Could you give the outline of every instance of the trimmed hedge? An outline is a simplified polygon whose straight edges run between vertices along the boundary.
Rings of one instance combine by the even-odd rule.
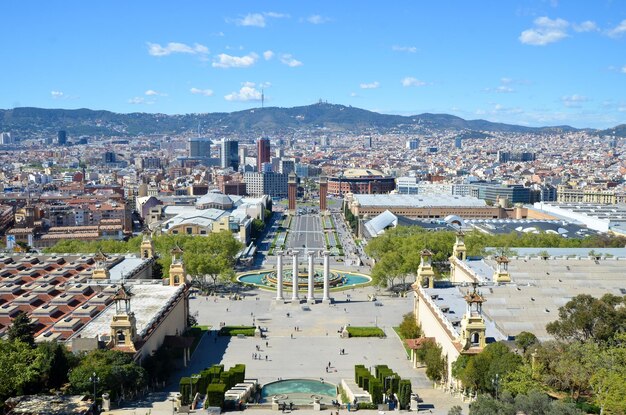
[[[205,406],[223,407],[224,403],[224,396],[227,389],[226,385],[222,383],[212,383],[208,385],[206,393],[207,397]]]
[[[377,327],[358,327],[348,326],[347,329],[350,337],[374,337],[385,338],[385,333],[381,328]]]
[[[378,404],[383,403],[383,386],[381,382],[377,379],[372,376],[369,379],[369,386],[368,391],[371,396],[373,404]]]
[[[192,392],[198,392],[198,386],[200,382],[200,378],[182,377],[179,382],[179,391],[181,395],[181,402],[183,405],[187,405],[191,403],[191,399],[194,399],[191,395]]]
[[[411,381],[407,379],[402,379],[399,383],[398,398],[399,404],[401,409],[407,409],[410,405],[410,399],[412,391]]]
[[[221,336],[236,336],[240,334],[246,336],[253,337],[255,333],[255,326],[224,326],[219,330],[218,335]]]

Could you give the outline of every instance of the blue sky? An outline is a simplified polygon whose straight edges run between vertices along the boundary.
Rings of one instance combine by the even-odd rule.
[[[601,0],[443,1],[190,1],[59,1],[5,0],[0,3],[0,75],[0,108],[23,106],[103,109],[118,112],[157,112],[170,114],[235,111],[260,106],[261,88],[265,91],[265,106],[289,107],[310,104],[320,99],[381,112],[407,115],[428,112],[453,114],[468,119],[482,119],[526,125],[560,125],[603,128],[626,122],[626,2]]]

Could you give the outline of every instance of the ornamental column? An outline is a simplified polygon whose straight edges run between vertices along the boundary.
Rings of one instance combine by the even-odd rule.
[[[276,287],[277,291],[275,301],[284,301],[283,292],[283,257],[284,251],[276,251],[277,259],[277,282]]]
[[[308,287],[307,302],[315,304],[314,291],[314,256],[315,252],[310,251],[307,252],[308,258]]]
[[[292,302],[299,302],[298,288],[298,256],[299,252],[295,250],[291,252],[293,262],[292,265]]]
[[[323,254],[323,297],[322,301],[330,303],[332,301],[329,295],[329,261],[330,251],[323,251],[322,256]]]

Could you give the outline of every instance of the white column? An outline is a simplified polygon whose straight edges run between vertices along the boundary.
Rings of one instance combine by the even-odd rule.
[[[292,266],[292,286],[293,290],[292,295],[292,301],[297,301],[299,300],[298,289],[298,256],[299,252],[297,251],[292,251],[291,253],[293,261]]]
[[[314,252],[309,250],[308,255],[308,289],[307,302],[315,302],[314,293]]]
[[[329,294],[329,276],[330,272],[329,267],[329,259],[330,251],[324,251],[323,254],[323,297],[322,302],[330,302],[331,300]]]
[[[276,251],[277,259],[277,268],[276,299],[278,301],[284,301],[283,292],[283,257],[284,251]]]

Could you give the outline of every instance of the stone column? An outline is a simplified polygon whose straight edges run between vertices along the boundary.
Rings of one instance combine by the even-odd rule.
[[[283,292],[283,257],[284,251],[276,251],[277,259],[277,271],[276,296],[275,301],[284,301]]]
[[[315,252],[310,251],[307,253],[308,257],[308,286],[307,301],[310,303],[315,303],[314,292],[314,256]]]
[[[298,289],[299,291],[298,282],[298,257],[299,251],[292,251],[291,253],[293,261],[292,266],[292,302],[299,302],[299,298]]]
[[[329,295],[329,277],[330,279],[329,261],[330,251],[325,251],[322,253],[324,258],[323,263],[323,297],[322,302],[330,302],[332,301]]]

